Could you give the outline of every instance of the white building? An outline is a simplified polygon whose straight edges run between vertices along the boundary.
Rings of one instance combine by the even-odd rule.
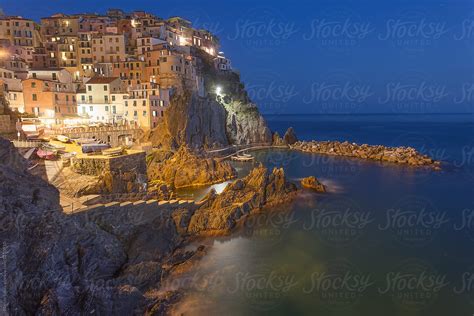
[[[123,91],[121,79],[114,77],[94,77],[85,83],[86,89],[77,94],[78,113],[81,117],[88,118],[90,123],[94,123],[98,122],[105,123],[115,123],[123,121],[125,99],[128,99],[128,94]]]

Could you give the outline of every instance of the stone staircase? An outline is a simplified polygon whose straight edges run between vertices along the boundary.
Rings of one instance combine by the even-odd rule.
[[[203,203],[196,202],[193,200],[172,200],[160,201],[153,199],[149,200],[130,201],[124,202],[112,202],[105,204],[96,204],[88,206],[84,206],[74,210],[68,214],[73,214],[89,212],[94,212],[94,213],[103,211],[107,212],[111,211],[126,212],[136,212],[163,211],[163,210],[167,211],[178,208],[195,208],[199,207]]]

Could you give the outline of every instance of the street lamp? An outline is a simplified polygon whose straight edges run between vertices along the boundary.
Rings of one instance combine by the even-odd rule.
[[[217,86],[215,92],[216,90],[216,94],[218,95],[221,95],[222,91],[222,87],[221,86]]]

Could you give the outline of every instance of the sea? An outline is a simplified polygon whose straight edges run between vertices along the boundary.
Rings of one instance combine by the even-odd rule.
[[[411,115],[289,115],[265,116],[270,128],[282,135],[291,125],[300,140],[334,140],[393,146],[410,146],[442,162],[442,171],[358,159],[328,156],[282,150],[269,150],[253,152],[255,159],[270,168],[283,168],[289,180],[297,183],[304,177],[315,176],[328,188],[326,194],[302,190],[292,203],[271,208],[249,219],[230,236],[205,241],[208,253],[194,271],[175,281],[174,287],[184,288],[187,294],[181,307],[190,315],[466,315],[474,315],[474,116],[466,114]],[[245,176],[253,166],[248,163],[234,162],[240,176]],[[222,191],[225,183],[215,187]]]

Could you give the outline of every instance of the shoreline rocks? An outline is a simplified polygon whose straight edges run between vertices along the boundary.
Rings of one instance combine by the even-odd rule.
[[[381,145],[369,145],[365,144],[361,145],[355,143],[332,141],[301,141],[289,146],[291,149],[309,153],[324,154],[329,155],[350,157],[401,164],[405,164],[418,167],[430,167],[436,170],[441,170],[441,162],[434,160],[428,156],[420,153],[411,147],[389,147]]]
[[[258,212],[265,206],[269,206],[286,202],[292,199],[297,190],[296,186],[292,183],[287,181],[283,169],[274,168],[271,172],[261,165],[252,170],[248,176],[229,184],[221,194],[217,195],[215,191],[211,191],[203,200],[203,205],[192,215],[188,228],[188,233],[195,235],[218,235],[227,233],[231,231],[242,217]]]
[[[326,187],[313,176],[309,177],[308,177],[301,180],[301,184],[304,188],[311,189],[317,192],[322,192],[322,193],[326,192]]]

